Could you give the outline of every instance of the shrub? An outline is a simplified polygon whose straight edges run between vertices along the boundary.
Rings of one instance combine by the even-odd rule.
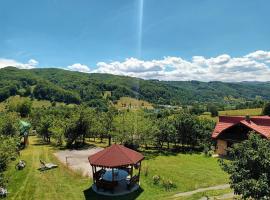
[[[156,175],[155,175],[152,177],[153,181],[154,185],[155,185],[159,184],[160,180],[160,176]]]
[[[166,191],[169,191],[176,186],[175,185],[171,180],[163,180],[162,183],[163,188],[164,187]]]

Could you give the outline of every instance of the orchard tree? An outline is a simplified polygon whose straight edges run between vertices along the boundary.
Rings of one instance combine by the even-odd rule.
[[[50,142],[51,134],[52,134],[51,129],[53,125],[53,117],[49,115],[44,115],[46,116],[43,116],[40,120],[39,124],[37,128],[38,134],[44,138],[42,139],[46,142]]]
[[[233,161],[227,161],[221,160],[221,165],[224,171],[228,173],[230,177],[230,184],[235,193],[242,196],[245,199],[270,199],[270,142],[259,135],[251,132],[249,139],[241,143],[235,144],[229,153]]]
[[[32,103],[29,99],[27,99],[25,100],[19,104],[18,104],[17,108],[17,112],[19,112],[21,116],[22,117],[26,117],[31,113]]]
[[[0,135],[8,136],[12,136],[12,137],[17,135],[18,137],[18,118],[15,113],[3,113],[5,114],[0,117]]]
[[[68,120],[65,128],[64,133],[66,140],[68,148],[69,147],[75,142],[76,143],[79,139],[84,145],[85,141],[85,137],[90,134],[89,133],[91,129],[93,117],[94,115],[94,110],[86,107],[79,107],[77,111],[76,110],[72,117]]]
[[[104,121],[103,122],[106,130],[106,134],[107,134],[109,140],[109,144],[108,144],[110,147],[111,143],[112,133],[114,129],[113,123],[114,117],[117,113],[117,111],[114,107],[110,106],[104,117]]]
[[[172,119],[171,121],[170,119],[166,117],[164,118],[160,118],[157,123],[158,123],[158,129],[160,129],[156,132],[155,133],[155,141],[156,145],[160,148],[162,148],[164,143],[166,142],[167,143],[167,147],[169,150],[170,146],[170,142],[174,142],[176,137],[176,130]]]

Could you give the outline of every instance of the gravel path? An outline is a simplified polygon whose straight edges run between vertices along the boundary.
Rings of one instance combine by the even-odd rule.
[[[230,199],[234,197],[235,197],[234,193],[228,193],[223,195],[212,197],[207,197],[209,198],[205,197],[204,197],[198,200],[225,200]]]
[[[83,176],[87,176],[92,177],[92,168],[89,163],[88,158],[89,156],[94,154],[104,149],[102,148],[96,147],[85,150],[68,150],[60,151],[53,154],[64,164],[74,171],[76,171],[82,173]]]
[[[230,188],[230,185],[229,184],[225,184],[223,185],[219,185],[211,187],[205,188],[200,188],[196,190],[187,192],[178,193],[173,196],[174,197],[181,197],[190,196],[194,194],[206,191],[215,190],[220,190]]]

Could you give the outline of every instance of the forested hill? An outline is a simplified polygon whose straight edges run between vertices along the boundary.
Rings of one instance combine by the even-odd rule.
[[[11,67],[0,69],[0,102],[13,95],[30,96],[33,98],[70,103],[86,103],[91,106],[104,106],[109,100],[114,101],[123,96],[128,96],[146,100],[154,104],[190,105],[197,102],[202,103],[214,102],[223,103],[223,102],[238,99],[251,100],[259,97],[263,99],[270,99],[270,83],[266,82],[262,83],[258,82],[247,82],[235,83],[213,82],[185,81],[168,81],[146,80],[130,77],[105,74],[90,74],[70,71],[59,69],[38,69],[24,70]]]

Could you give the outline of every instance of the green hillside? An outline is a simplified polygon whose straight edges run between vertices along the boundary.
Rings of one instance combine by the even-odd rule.
[[[146,80],[124,76],[119,76],[107,74],[90,74],[70,71],[59,69],[39,69],[23,70],[12,67],[0,69],[0,102],[13,95],[28,96],[36,99],[78,104],[83,103],[93,107],[105,107],[109,101],[115,102],[122,97],[130,97],[145,100],[151,103],[156,104],[187,105],[191,105],[194,103],[230,103],[243,102],[248,100],[261,99],[270,99],[270,83],[266,82],[262,83],[258,82],[248,82],[234,83],[212,82],[186,81],[170,81]],[[105,95],[109,91],[111,95]]]

